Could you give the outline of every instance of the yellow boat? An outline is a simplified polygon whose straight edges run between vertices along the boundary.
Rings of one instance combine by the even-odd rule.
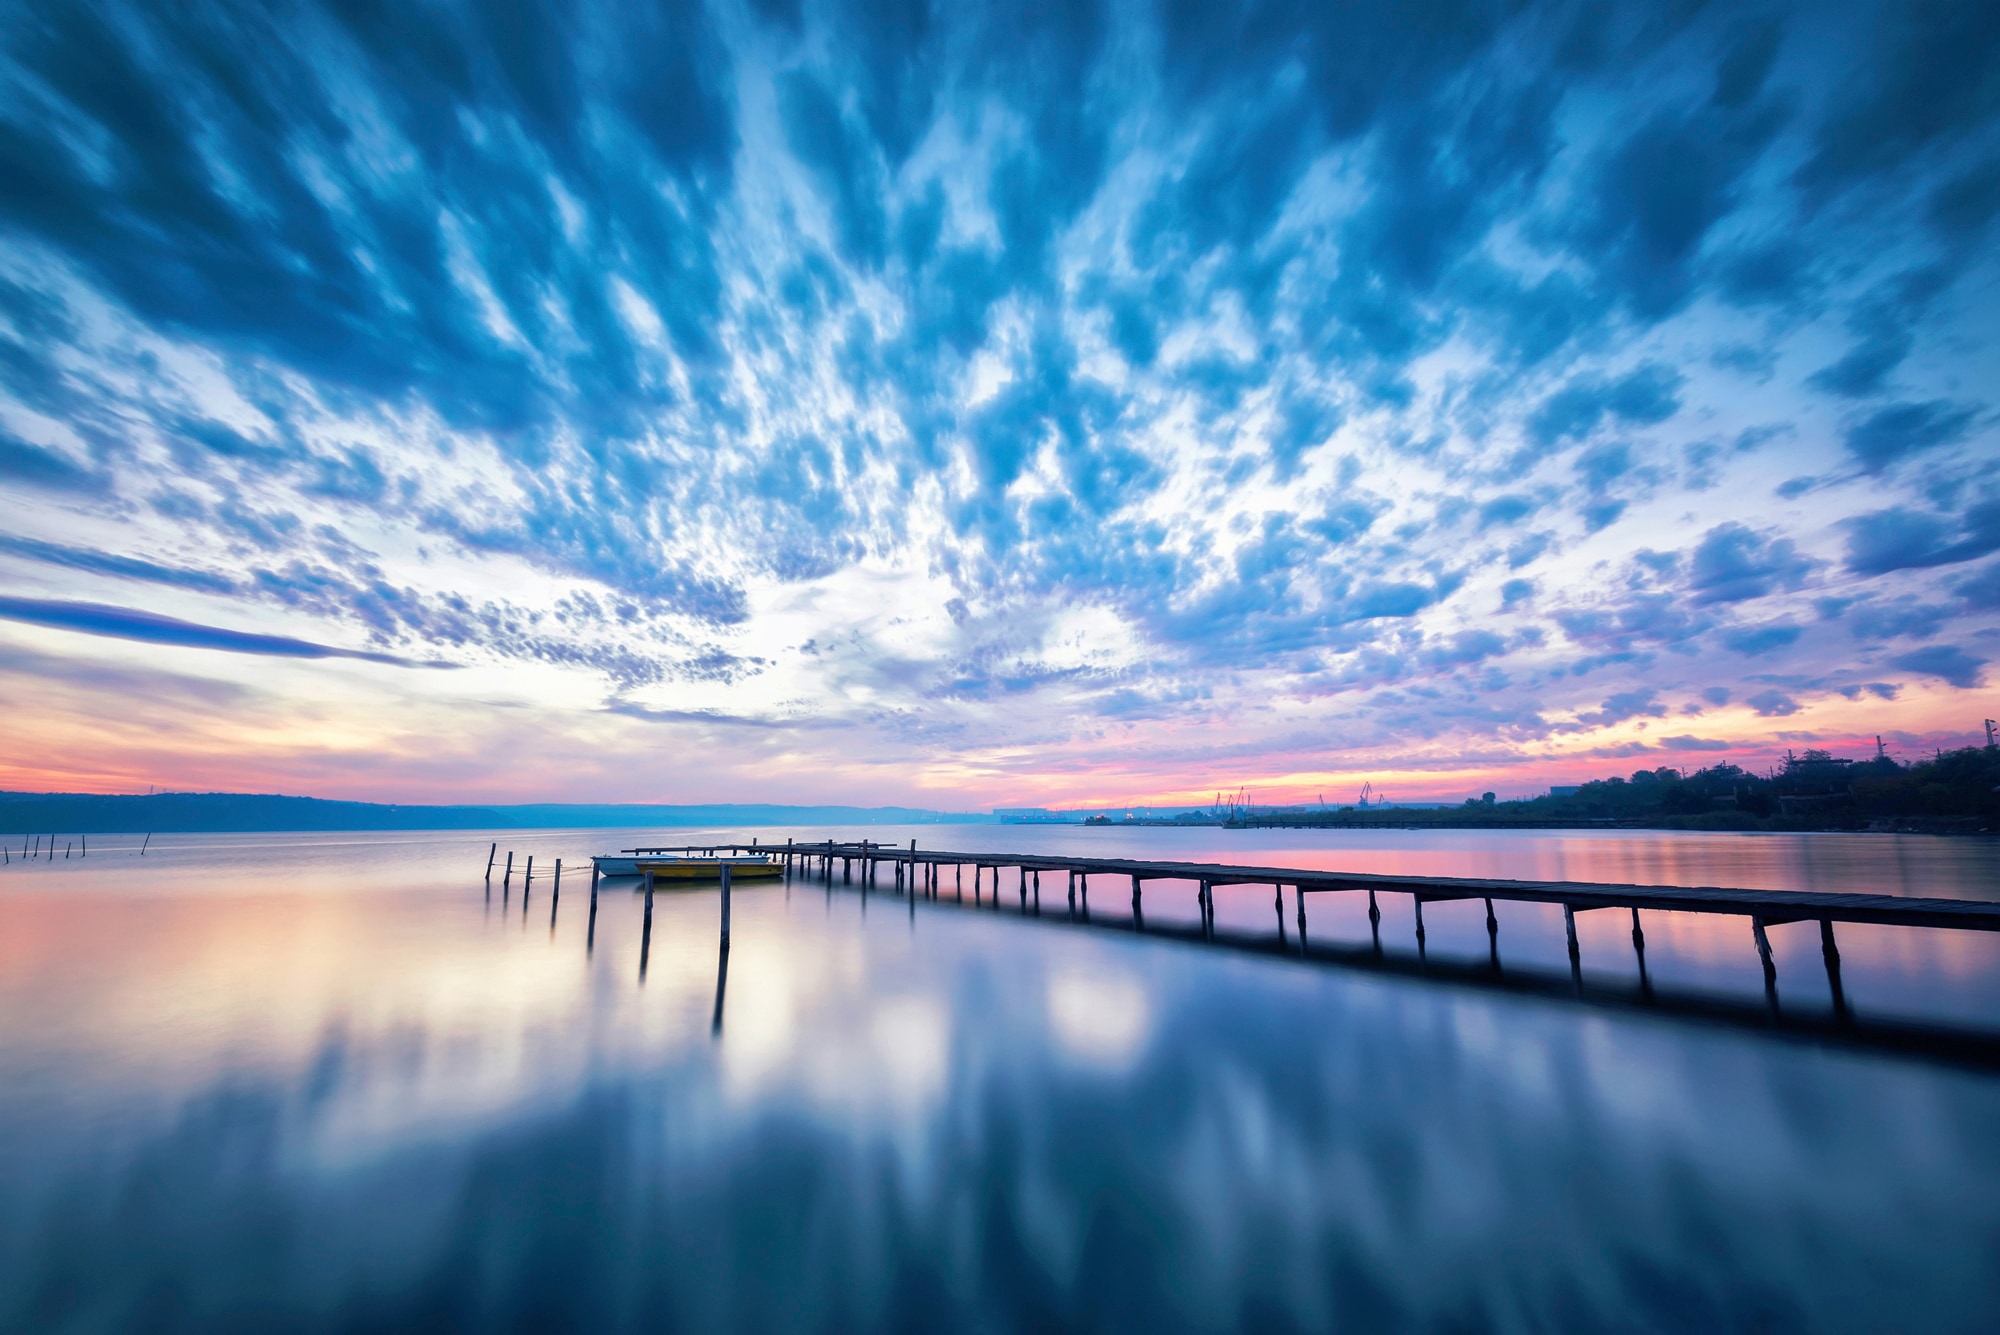
[[[783,875],[782,865],[776,859],[761,857],[685,857],[657,858],[639,857],[634,860],[636,874],[643,876],[650,872],[656,883],[663,881],[719,881],[722,867],[726,865],[730,868],[732,882],[750,879],[774,879]]]

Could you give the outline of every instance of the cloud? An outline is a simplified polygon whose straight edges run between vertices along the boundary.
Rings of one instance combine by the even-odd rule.
[[[1985,611],[2000,610],[2000,562],[1991,562],[1981,568],[1952,582],[1951,588],[1969,607]]]
[[[1729,522],[1710,529],[1692,554],[1688,586],[1696,605],[1738,602],[1761,597],[1780,589],[1796,589],[1814,568],[1810,560],[1799,553],[1791,540],[1755,532],[1740,523]]]
[[[1978,407],[1934,400],[1893,404],[1848,424],[1843,437],[1848,450],[1870,471],[1879,471],[1914,454],[1958,442],[1968,434],[1979,411]]]
[[[1765,655],[1796,642],[1801,633],[1801,627],[1789,624],[1774,624],[1765,626],[1732,628],[1721,633],[1723,645],[1733,651],[1752,657]]]
[[[1763,691],[1745,700],[1759,717],[1787,717],[1800,711],[1801,707],[1795,699],[1781,691],[1773,689]]]
[[[1915,673],[1941,678],[1949,684],[1962,689],[1974,689],[1983,685],[1983,670],[1986,660],[1974,656],[1955,646],[1932,645],[1890,659],[1893,665]]]
[[[2000,502],[1989,501],[1974,505],[1958,518],[1899,507],[1860,515],[1841,521],[1847,532],[1846,567],[1855,574],[1878,575],[1902,569],[1934,567],[1970,560],[2000,549]]]
[[[615,699],[668,727],[814,716],[853,727],[819,773],[924,746],[1016,758],[994,767],[1059,775],[1082,738],[1114,763],[1167,742],[1120,729],[1169,715],[1239,758],[1311,733],[1373,757],[1416,745],[1501,746],[1610,700],[1687,702],[1687,665],[1709,650],[1811,669],[1812,692],[1881,674],[1879,642],[1980,644],[1996,629],[1987,578],[1921,574],[2000,552],[1978,353],[2000,195],[1991,20],[1973,8],[1861,4],[1834,25],[1804,6],[1311,5],[1260,0],[1199,6],[822,5],[304,4],[229,15],[110,0],[53,8],[0,52],[10,187],[0,198],[0,478],[11,504],[0,554],[50,599],[109,606],[165,589],[229,598],[230,622],[403,659],[478,662],[554,731],[599,729],[563,701]],[[1803,633],[1805,592],[1851,600],[1850,636]],[[1834,534],[1844,587],[1817,590]]]
[[[1529,435],[1544,447],[1588,436],[1606,419],[1629,425],[1654,425],[1665,421],[1680,409],[1679,391],[1684,379],[1678,372],[1658,363],[1647,363],[1614,380],[1583,376],[1546,400],[1529,421]]]
[[[0,430],[0,477],[15,483],[57,491],[82,492],[101,485],[101,479],[57,451],[27,443]]]
[[[1734,744],[1726,741],[1702,738],[1690,735],[1682,735],[1661,738],[1659,744],[1663,749],[1671,751],[1719,752],[1734,749]]]
[[[439,662],[424,663],[386,654],[338,648],[282,636],[228,630],[146,612],[90,603],[32,599],[0,595],[0,618],[87,634],[183,647],[201,648],[252,655],[310,659],[343,658],[408,667],[451,667],[456,665]]]

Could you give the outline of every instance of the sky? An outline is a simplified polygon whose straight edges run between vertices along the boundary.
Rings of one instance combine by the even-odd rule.
[[[1768,766],[1789,747],[1912,758],[1975,741],[2000,706],[2000,266],[2000,5],[1967,3],[894,3],[347,0],[166,5],[24,0],[0,41],[0,787],[33,790],[228,789],[400,801],[829,801],[983,807],[1197,801],[1246,787],[1256,802],[1517,795],[1637,767]]]

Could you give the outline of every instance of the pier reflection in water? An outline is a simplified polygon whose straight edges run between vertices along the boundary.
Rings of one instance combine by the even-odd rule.
[[[720,954],[713,892],[659,893],[648,940],[643,895],[565,891],[547,931],[540,912],[485,907],[469,837],[173,845],[143,883],[119,865],[0,881],[0,1328],[150,1326],[246,1319],[289,1325],[817,1326],[995,1324],[1647,1326],[1982,1329],[2000,1305],[2000,1080],[1950,1064],[1771,1040],[1745,1030],[1106,931],[1055,930],[1013,917],[800,885],[735,888],[732,952]],[[1890,945],[1842,936],[1857,1006],[1950,992],[1975,1009],[1992,962],[1971,946]],[[1646,915],[1647,971],[1762,994],[1755,952]],[[1490,939],[1480,904],[1424,907],[1430,960],[1484,959]],[[1567,971],[1560,915],[1502,922],[1505,959]],[[1217,888],[1217,932],[1279,931],[1269,889]],[[1581,915],[1585,961],[1632,968],[1631,922]],[[544,904],[543,866],[615,843],[577,834],[516,837],[538,860],[531,903]],[[1312,930],[1366,949],[1365,900],[1338,914],[1312,904]],[[1199,908],[1148,889],[1147,926],[1201,932]],[[1786,962],[1793,926],[1772,931],[1781,977],[1808,976]],[[1413,921],[1387,936],[1414,961]]]

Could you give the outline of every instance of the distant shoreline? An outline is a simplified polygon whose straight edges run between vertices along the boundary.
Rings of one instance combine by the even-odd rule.
[[[763,804],[578,804],[434,805],[383,804],[276,795],[209,793],[126,795],[0,792],[0,836],[47,834],[122,835],[197,833],[240,833],[726,826],[746,827],[812,824],[861,825],[993,824],[993,816],[902,807],[798,806]]]

